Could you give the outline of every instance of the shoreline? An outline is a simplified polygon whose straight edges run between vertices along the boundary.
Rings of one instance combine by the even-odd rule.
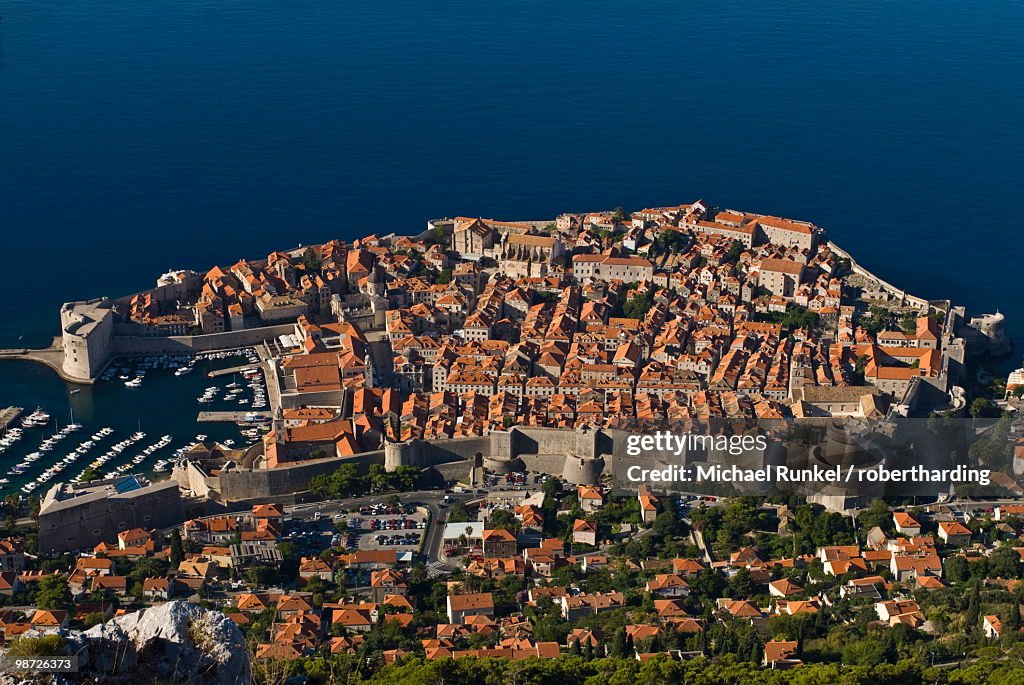
[[[155,343],[157,349],[112,352],[100,372],[89,378],[69,374],[64,368],[64,353],[62,336],[54,336],[49,347],[30,348],[26,347],[0,349],[0,361],[8,360],[33,362],[50,368],[65,382],[83,386],[94,385],[99,375],[115,361],[143,354],[169,352],[169,346],[184,347],[181,352],[217,351],[232,349],[238,346],[235,342],[218,345],[215,336],[228,337],[237,336],[244,331],[182,336],[126,336],[139,340],[159,340],[163,343]],[[869,281],[876,286],[878,292],[892,298],[891,304],[901,307],[914,307],[925,311],[944,310],[947,314],[955,306],[952,299],[929,300],[915,295],[879,276],[859,263],[851,251],[844,249],[831,239],[825,239],[822,244],[841,258],[850,261],[850,273]],[[246,337],[253,336],[263,337],[259,332],[282,327],[281,323],[244,329]],[[422,239],[430,230],[418,233],[402,234],[393,231],[387,237],[393,240],[404,239]],[[543,220],[515,221],[511,220],[503,223],[540,226],[555,223]],[[1016,348],[1010,335],[1010,349],[1001,357],[1010,357]],[[454,220],[446,218],[429,220],[443,225]],[[204,342],[208,336],[212,344],[208,348]],[[293,252],[302,249],[302,245],[294,247]],[[861,298],[861,302],[870,302],[870,298]],[[259,260],[249,260],[255,264]],[[204,341],[196,345],[194,341]],[[884,305],[888,301],[880,300]]]

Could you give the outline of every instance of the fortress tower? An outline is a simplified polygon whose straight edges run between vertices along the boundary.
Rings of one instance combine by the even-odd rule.
[[[67,303],[62,306],[60,311],[63,354],[62,370],[71,379],[91,380],[100,374],[110,359],[112,351],[114,320],[111,301],[106,298],[98,298],[93,300]]]

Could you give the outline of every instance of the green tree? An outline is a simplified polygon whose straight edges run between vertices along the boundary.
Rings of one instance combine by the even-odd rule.
[[[652,307],[653,303],[652,299],[640,293],[635,293],[623,306],[623,312],[626,317],[634,319],[643,319]]]
[[[47,635],[37,638],[17,637],[8,646],[6,655],[7,659],[60,656],[64,640],[60,635]]]
[[[93,626],[104,622],[104,615],[100,612],[90,612],[83,617],[83,627],[87,629]]]
[[[66,577],[59,574],[46,575],[39,581],[36,597],[36,606],[43,609],[71,609],[73,600]]]
[[[313,272],[319,272],[322,267],[322,262],[321,258],[314,248],[310,246],[305,251],[303,257],[303,263],[307,268],[309,270]]]
[[[982,397],[977,397],[970,403],[969,412],[973,418],[977,418],[989,415],[991,410],[991,402],[989,399]]]
[[[726,261],[733,262],[737,261],[744,250],[744,246],[741,242],[734,240],[727,251],[725,257]]]
[[[500,529],[515,532],[519,526],[518,522],[512,512],[506,509],[495,509],[491,514],[489,518],[489,524],[492,529]]]
[[[170,562],[172,567],[176,569],[185,557],[182,541],[179,530],[175,527],[170,534]]]
[[[468,522],[472,520],[464,502],[456,502],[448,509],[447,522],[454,523]]]

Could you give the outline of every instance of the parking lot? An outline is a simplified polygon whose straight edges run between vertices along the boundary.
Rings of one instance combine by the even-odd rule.
[[[362,550],[391,549],[398,551],[417,551],[426,532],[429,517],[426,508],[403,505],[396,507],[389,507],[385,505],[361,507],[358,514],[350,513],[346,520],[349,530],[356,535],[358,548]]]
[[[292,520],[284,537],[286,541],[294,543],[302,554],[316,554],[329,548],[356,550],[394,549],[398,551],[418,551],[429,519],[428,509],[405,504],[394,506],[376,504],[333,513],[314,510],[309,512],[303,517]]]
[[[294,544],[302,555],[316,555],[332,546],[344,546],[344,540],[340,540],[340,544],[335,543],[336,536],[330,518],[325,517],[321,519],[307,520],[295,520],[290,524],[283,540]]]

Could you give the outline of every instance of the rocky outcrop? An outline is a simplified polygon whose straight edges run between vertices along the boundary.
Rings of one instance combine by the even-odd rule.
[[[98,682],[114,684],[169,682],[203,685],[248,685],[252,679],[247,646],[243,635],[236,625],[222,613],[208,610],[184,601],[174,601],[116,618],[82,632],[70,631],[65,636],[65,654],[79,654],[79,672],[56,677],[55,682],[73,683]]]

